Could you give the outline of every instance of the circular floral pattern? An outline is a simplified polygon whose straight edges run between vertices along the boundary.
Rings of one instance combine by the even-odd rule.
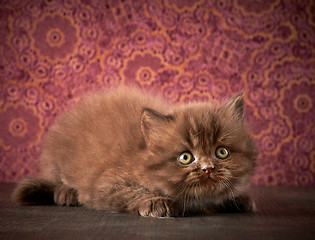
[[[301,137],[297,142],[297,146],[298,150],[302,152],[307,153],[312,151],[314,146],[314,143],[311,138],[303,137]]]
[[[290,133],[290,129],[286,122],[285,121],[283,122],[279,122],[274,124],[274,128],[272,129],[272,133],[278,138],[283,139],[287,139],[287,137],[288,137]]]
[[[110,87],[115,87],[119,86],[119,85],[121,81],[121,80],[118,74],[114,72],[107,72],[102,78],[102,83],[105,87],[109,88]]]
[[[82,72],[83,71],[85,66],[83,62],[83,59],[80,57],[74,57],[70,59],[69,64],[70,67],[73,72],[77,74]]]
[[[55,112],[56,106],[55,102],[51,99],[49,98],[45,98],[47,99],[43,99],[38,106],[39,111],[48,119],[49,119],[49,115],[50,116]]]
[[[34,53],[33,52],[29,50],[24,50],[26,51],[22,52],[19,58],[19,63],[24,67],[29,67],[33,65],[34,63],[36,58]]]
[[[192,78],[193,77],[191,77],[187,75],[182,75],[178,77],[177,82],[179,87],[185,92],[192,90],[194,86],[194,82]]]
[[[11,135],[16,136],[22,136],[26,133],[27,129],[27,126],[25,122],[22,118],[13,118],[9,124],[9,128],[8,128]]]
[[[294,108],[299,112],[308,112],[312,108],[313,102],[312,104],[312,99],[307,95],[306,94],[302,94],[295,97],[294,102]]]
[[[62,81],[66,78],[68,73],[67,72],[68,69],[62,64],[58,64],[54,66],[53,71],[53,76],[56,81]]]
[[[12,36],[11,39],[11,44],[15,50],[16,49],[19,53],[20,52],[26,48],[28,45],[29,47],[29,37],[25,34],[21,33],[17,33],[17,34]]]
[[[158,91],[175,104],[197,101],[221,102],[244,89],[246,120],[250,123],[251,133],[260,150],[258,166],[252,183],[259,184],[315,185],[315,160],[314,143],[315,135],[314,110],[315,74],[314,1],[290,1],[260,0],[247,1],[237,0],[194,1],[186,0],[136,0],[115,1],[37,0],[31,1],[15,0],[11,1],[0,1],[0,146],[0,181],[15,181],[30,173],[38,173],[38,159],[40,155],[40,140],[57,116],[90,92],[104,90],[121,85],[133,84],[149,90]]]
[[[146,53],[142,55],[136,54],[133,59],[128,61],[126,65],[126,67],[123,71],[123,74],[126,80],[126,82],[133,82],[138,81],[142,78],[146,78],[150,77],[159,70],[162,66],[161,59],[149,53]],[[144,66],[144,71],[142,77],[141,74],[141,68],[143,68]],[[138,80],[137,77],[141,77]]]
[[[7,100],[10,101],[16,101],[20,98],[21,94],[20,87],[19,88],[18,84],[14,83],[10,83],[6,88],[6,92]]]
[[[0,134],[1,144],[4,148],[11,147],[21,147],[19,148],[31,146],[36,143],[39,139],[40,127],[39,128],[40,120],[35,114],[33,109],[26,107],[22,105],[15,106],[9,107],[5,110],[0,112],[0,120],[1,124],[0,129]]]
[[[27,88],[25,92],[25,101],[29,103],[29,104],[33,104],[34,105],[38,102],[39,98],[39,92],[37,88],[33,86],[31,86]]]
[[[143,68],[138,69],[138,70],[136,74],[137,77],[135,78],[142,84],[150,84],[150,82],[151,82],[153,78],[153,74],[154,74],[150,68],[145,67]]]
[[[50,45],[52,47],[61,47],[64,42],[64,36],[63,32],[59,31],[61,30],[57,28],[53,29],[49,29],[49,30],[46,34],[46,40],[49,46]]]
[[[306,81],[300,81],[302,82],[297,82],[290,85],[287,90],[285,90],[283,95],[284,97],[282,101],[283,110],[284,114],[288,116],[291,120],[291,121],[295,122],[295,120],[302,120],[302,119],[311,121],[312,117],[315,117],[314,95],[315,87],[315,83],[309,83]]]
[[[51,67],[51,66],[47,61],[43,60],[44,61],[38,61],[33,67],[33,73],[35,78],[39,79],[43,79],[48,77],[50,73]]]
[[[46,57],[51,60],[63,59],[69,54],[73,52],[78,41],[77,35],[77,31],[69,19],[59,14],[54,14],[50,15],[45,15],[38,21],[34,27],[34,29],[31,33],[32,38],[34,39],[33,46],[36,51],[38,51],[41,56]]]

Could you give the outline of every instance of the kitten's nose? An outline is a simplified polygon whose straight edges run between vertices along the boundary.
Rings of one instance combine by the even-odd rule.
[[[205,167],[201,169],[207,174],[210,175],[213,171],[215,168],[214,166],[209,166],[211,167]]]

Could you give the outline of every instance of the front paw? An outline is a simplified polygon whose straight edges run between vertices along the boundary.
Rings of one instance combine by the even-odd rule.
[[[73,188],[71,188],[63,184],[61,184],[56,186],[54,194],[54,200],[57,205],[66,206],[79,206],[78,197],[77,191]]]
[[[175,204],[173,200],[166,198],[156,197],[158,198],[148,199],[146,200],[141,203],[139,209],[139,215],[143,216],[154,217],[162,217],[160,218],[174,217],[179,215],[177,204]]]
[[[240,195],[234,198],[230,199],[229,199],[223,202],[223,203],[220,207],[219,211],[222,212],[251,212],[255,211],[255,204],[253,200],[247,195]]]

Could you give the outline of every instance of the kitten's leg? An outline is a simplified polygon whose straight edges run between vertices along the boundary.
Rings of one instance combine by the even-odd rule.
[[[58,184],[55,189],[54,194],[54,200],[57,205],[75,206],[79,206],[77,190],[68,186],[64,184]]]
[[[129,182],[125,185],[111,183],[113,184],[108,183],[107,187],[102,187],[101,189],[97,189],[94,196],[90,202],[83,199],[84,193],[79,195],[79,201],[85,205],[95,208],[100,209],[108,210],[112,210],[120,212],[127,212],[142,215],[140,216],[157,217],[173,217],[179,215],[179,209],[176,203],[172,199],[152,193],[152,192],[138,184]],[[108,186],[112,186],[114,188],[108,188]]]
[[[245,195],[240,195],[231,199],[229,199],[225,201],[219,206],[218,211],[223,212],[253,212],[255,209],[255,204],[253,200],[247,195],[243,194]]]
[[[151,197],[151,196],[146,199],[141,200],[141,202],[139,205],[139,209],[138,211],[139,215],[143,216],[156,217],[174,217],[179,215],[179,210],[176,203],[172,200],[168,198],[162,197],[155,197],[157,196]]]

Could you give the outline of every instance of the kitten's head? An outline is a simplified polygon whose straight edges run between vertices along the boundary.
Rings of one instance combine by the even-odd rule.
[[[144,109],[141,117],[141,125],[143,134],[146,142],[150,160],[146,166],[146,171],[151,177],[154,183],[154,188],[174,198],[197,199],[201,202],[219,202],[227,198],[238,194],[250,182],[249,178],[252,174],[257,153],[254,144],[249,135],[244,120],[243,94],[239,94],[234,97],[224,104],[220,106],[214,106],[208,103],[193,103],[180,107],[168,115],[164,115],[153,110],[149,109]]]

